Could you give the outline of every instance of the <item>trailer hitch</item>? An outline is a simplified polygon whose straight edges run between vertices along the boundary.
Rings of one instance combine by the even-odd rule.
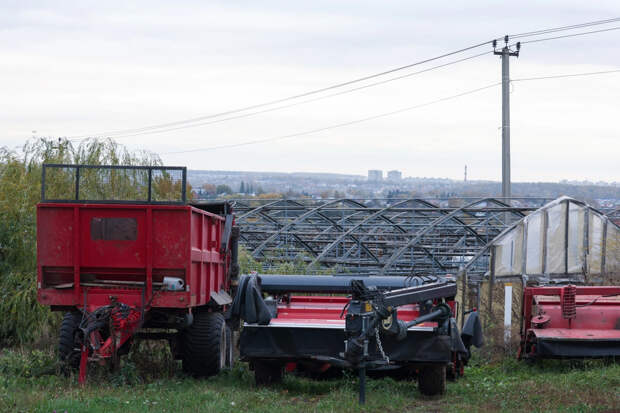
[[[389,365],[389,357],[384,353],[380,338],[382,334],[393,335],[398,341],[406,338],[408,328],[430,321],[437,321],[441,324],[451,317],[451,308],[446,304],[441,302],[434,305],[434,301],[454,296],[456,292],[456,283],[445,281],[384,292],[372,287],[366,287],[362,280],[351,280],[352,299],[348,304],[345,326],[345,349],[341,355],[353,368],[358,370],[359,382],[359,404],[365,404],[366,368],[371,366]],[[426,312],[408,323],[397,319],[397,307],[415,303],[422,303],[421,308],[427,308]],[[376,345],[381,355],[381,359],[372,356],[368,346],[374,336]]]

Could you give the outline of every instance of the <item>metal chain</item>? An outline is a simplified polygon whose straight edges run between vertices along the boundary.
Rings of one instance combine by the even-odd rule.
[[[390,359],[389,358],[384,351],[382,345],[378,329],[375,331],[376,342],[379,350],[382,357],[388,364],[390,363]]]

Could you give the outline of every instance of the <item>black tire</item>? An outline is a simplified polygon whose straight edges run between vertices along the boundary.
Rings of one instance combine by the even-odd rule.
[[[266,386],[278,383],[282,381],[284,370],[284,366],[282,363],[270,361],[255,361],[253,364],[254,368],[255,378],[256,385],[261,386]]]
[[[62,368],[66,373],[79,368],[81,348],[79,337],[78,338],[79,325],[82,319],[82,314],[78,312],[71,312],[65,314],[62,321],[60,329],[59,338],[58,353]]]
[[[181,339],[182,365],[185,372],[196,377],[206,377],[218,374],[226,366],[226,327],[223,315],[218,312],[199,312],[194,314],[193,324],[182,332]]]
[[[226,325],[226,360],[225,365],[226,369],[232,369],[234,365],[234,346],[232,330]]]
[[[443,395],[446,391],[446,369],[445,365],[429,365],[421,368],[419,372],[418,383],[419,390],[423,395],[430,396]]]

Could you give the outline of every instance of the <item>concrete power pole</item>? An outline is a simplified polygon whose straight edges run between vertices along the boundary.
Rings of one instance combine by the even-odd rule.
[[[502,65],[502,198],[511,198],[511,178],[510,155],[510,110],[509,103],[510,86],[509,67],[509,59],[511,56],[518,57],[520,49],[520,42],[516,43],[516,50],[511,50],[508,44],[509,37],[505,35],[504,39],[505,45],[501,50],[497,51],[497,40],[493,40],[494,55],[501,55]]]

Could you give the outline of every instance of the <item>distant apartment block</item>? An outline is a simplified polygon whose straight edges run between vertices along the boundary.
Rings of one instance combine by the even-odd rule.
[[[402,178],[402,172],[397,170],[387,171],[387,180],[390,181],[400,181]]]
[[[371,182],[378,182],[382,181],[383,177],[383,171],[381,170],[368,170],[368,181]]]

